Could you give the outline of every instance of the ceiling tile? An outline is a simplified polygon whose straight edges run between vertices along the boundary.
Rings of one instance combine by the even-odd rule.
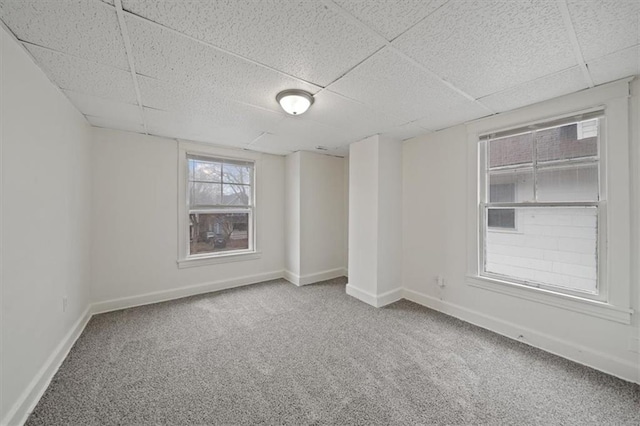
[[[124,103],[70,91],[65,91],[66,95],[77,108],[85,115],[103,118],[114,121],[118,121],[142,123],[142,119],[138,105]]]
[[[430,132],[429,131],[413,123],[408,123],[403,125],[391,128],[380,134],[392,139],[396,139],[401,141],[425,134]]]
[[[640,43],[640,1],[636,0],[567,0],[570,15],[583,56],[587,62],[593,59],[636,45]]]
[[[346,18],[336,13],[317,1],[240,0],[221,2],[199,2],[196,9],[191,2],[179,2],[171,0],[124,0],[124,8],[131,12],[217,46],[275,68],[310,82],[325,86],[381,47],[381,42],[361,28],[350,24]]]
[[[98,1],[76,0],[52,1],[30,0],[0,0],[0,17],[20,40],[93,61],[127,70],[129,69],[125,48],[114,8]]]
[[[640,74],[640,46],[634,46],[591,61],[587,64],[593,80],[595,84],[602,84],[629,76]]]
[[[532,81],[480,99],[481,102],[498,112],[503,112],[557,97],[587,88],[581,69],[577,66],[567,70]]]
[[[46,73],[60,88],[90,95],[132,104],[137,102],[132,76],[130,72],[101,65],[95,62],[86,61],[76,57],[67,55],[27,44],[26,47]]]
[[[330,86],[329,89],[363,103],[376,110],[391,116],[400,118],[404,122],[409,122],[426,117],[427,128],[434,130],[447,125],[487,115],[488,111],[454,91],[432,76],[391,50],[385,49],[363,63],[351,72]]]
[[[396,40],[393,45],[438,75],[470,95],[478,98],[576,65],[575,58],[556,2],[531,0],[506,1],[502,0],[452,0]]]
[[[333,1],[362,22],[382,35],[388,40],[392,40],[444,4],[448,0],[413,0],[393,1],[350,0],[335,0]]]
[[[192,114],[207,117],[211,124],[218,126],[244,127],[255,130],[266,131],[273,130],[279,121],[285,117],[284,112],[276,112],[243,104],[225,99],[211,93],[202,90],[195,92],[189,91],[176,84],[165,83],[161,81],[139,75],[138,80],[144,106],[156,109],[176,112],[182,115]]]
[[[102,117],[86,116],[87,119],[92,126],[127,131],[144,134],[144,128],[142,124],[133,122],[124,121],[120,121],[104,118]]]
[[[258,65],[253,64],[143,20],[129,16],[127,22],[131,38],[137,73],[174,84],[186,93],[209,92],[220,97],[281,112],[275,98],[279,91],[292,88],[303,89],[315,94],[318,88]]]
[[[264,134],[254,142],[247,146],[247,149],[277,155],[287,155],[296,151],[299,150],[296,143],[272,134]]]
[[[341,148],[358,139],[346,134],[343,130],[300,117],[288,117],[280,122],[276,130],[272,133],[267,133],[262,135],[258,139],[251,143],[250,148],[261,150],[268,150],[273,153],[284,152],[291,152],[302,150],[319,152],[315,147],[320,146],[327,148],[327,151],[321,151],[328,154]]]
[[[189,115],[183,115],[175,112],[163,111],[148,108],[144,108],[144,113],[147,126],[149,132],[156,135],[167,137],[179,138],[231,146],[243,146],[248,144],[258,137],[262,132],[242,127],[219,126],[212,123],[207,116],[191,114]]]
[[[265,134],[247,147],[247,149],[278,155],[286,155],[298,151],[305,151],[314,152],[326,155],[340,156],[341,157],[348,155],[348,144],[344,144],[339,146],[327,146],[321,145],[324,149],[317,149],[318,144],[307,144],[303,146],[299,142],[294,139],[272,134]]]
[[[314,96],[314,103],[310,109],[305,113],[304,118],[343,129],[345,133],[362,135],[364,136],[378,133],[390,127],[394,127],[404,123],[401,119],[383,114],[373,110],[359,103],[327,90],[324,90]]]
[[[353,140],[354,136],[350,135],[342,129],[334,126],[331,126],[301,117],[287,117],[279,123],[273,134],[279,137],[284,141],[289,141],[297,144],[302,149],[312,149],[319,145],[327,147],[334,147],[347,144]]]

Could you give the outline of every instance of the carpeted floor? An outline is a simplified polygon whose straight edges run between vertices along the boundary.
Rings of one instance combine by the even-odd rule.
[[[640,424],[640,386],[634,385],[406,301],[377,310],[345,294],[344,278],[300,288],[281,280],[99,315],[90,321],[26,424],[30,425],[229,424],[454,424],[569,425]]]

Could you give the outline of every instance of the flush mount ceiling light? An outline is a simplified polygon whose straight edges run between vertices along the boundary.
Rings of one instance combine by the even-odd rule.
[[[305,91],[296,89],[291,89],[289,90],[285,90],[279,93],[276,97],[277,102],[278,102],[286,113],[293,115],[299,115],[305,113],[314,101],[313,95]]]

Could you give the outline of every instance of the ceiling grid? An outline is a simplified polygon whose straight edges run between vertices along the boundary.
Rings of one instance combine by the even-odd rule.
[[[114,3],[121,32],[124,43],[128,61],[132,77],[140,113],[145,134],[149,134],[146,123],[144,109],[136,72],[135,64],[131,47],[131,44],[125,20],[124,19],[121,0],[114,0]]]
[[[377,133],[400,140],[514,109],[640,73],[640,2],[636,0],[571,0],[506,2],[502,0],[326,0],[305,2],[238,0],[233,1],[179,2],[168,0],[0,0],[0,20],[51,80],[85,116],[91,125],[279,154],[325,146],[333,156],[348,153],[348,144]],[[283,113],[274,97],[284,89],[302,89],[314,95],[315,103],[303,116],[292,117]]]

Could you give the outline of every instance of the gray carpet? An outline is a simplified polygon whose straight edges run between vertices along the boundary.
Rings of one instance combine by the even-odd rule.
[[[640,424],[640,386],[634,385],[406,301],[377,310],[345,294],[344,278],[300,288],[281,280],[99,315],[90,321],[26,424],[30,425],[229,424],[510,424],[514,425],[587,424]]]

